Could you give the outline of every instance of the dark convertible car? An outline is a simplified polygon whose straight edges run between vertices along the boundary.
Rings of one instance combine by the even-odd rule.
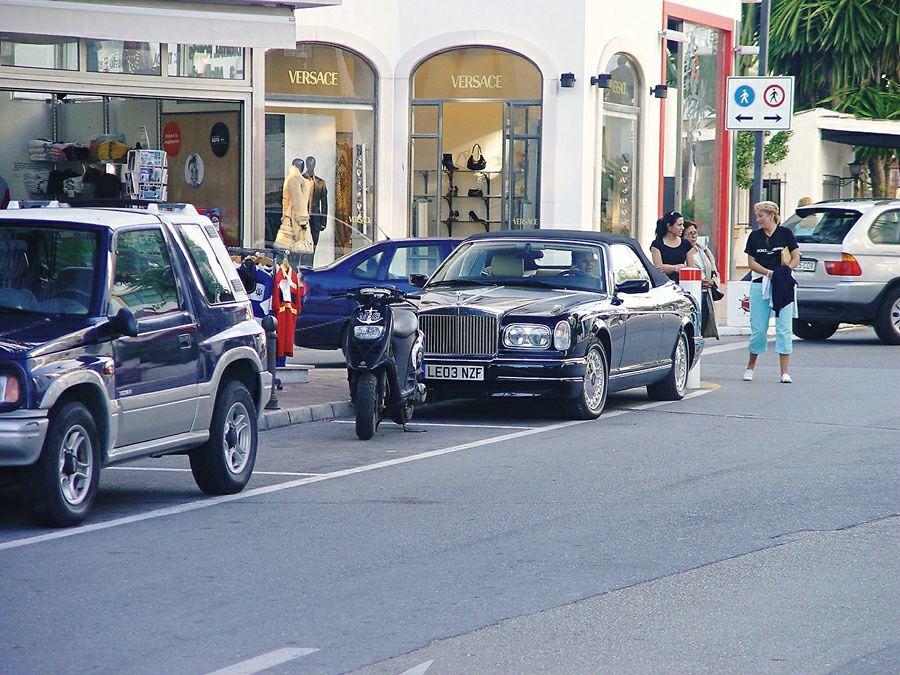
[[[538,230],[480,234],[465,240],[428,280],[415,274],[412,282],[423,286],[419,310],[420,325],[426,336],[425,381],[431,398],[539,395],[562,399],[569,415],[581,419],[597,418],[603,411],[608,392],[646,386],[652,398],[674,400],[684,397],[688,372],[704,347],[698,329],[698,308],[691,297],[652,266],[634,239],[620,236],[568,230]]]

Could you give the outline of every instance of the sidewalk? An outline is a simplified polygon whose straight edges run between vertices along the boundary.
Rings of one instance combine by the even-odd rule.
[[[291,425],[341,417],[351,416],[353,412],[349,399],[346,369],[337,368],[310,368],[308,383],[284,385],[284,390],[275,392],[281,409],[275,410],[266,410],[259,422],[259,431],[279,428]]]

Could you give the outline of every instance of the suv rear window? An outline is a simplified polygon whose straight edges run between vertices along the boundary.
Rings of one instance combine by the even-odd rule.
[[[859,211],[845,209],[827,208],[802,208],[782,224],[792,230],[798,243],[841,244],[844,238],[862,215]]]

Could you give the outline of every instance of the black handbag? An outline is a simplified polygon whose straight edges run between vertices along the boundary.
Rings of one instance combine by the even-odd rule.
[[[482,149],[479,143],[473,145],[471,156],[467,159],[467,167],[469,170],[476,171],[484,170],[486,166],[486,161],[482,153]],[[475,156],[476,148],[477,148],[478,158],[476,161]]]
[[[468,196],[471,197],[482,197],[484,196],[483,191],[482,189],[478,188],[470,188],[468,191]]]
[[[713,283],[709,289],[712,298],[716,301],[722,300],[725,296],[718,288],[717,284]]]

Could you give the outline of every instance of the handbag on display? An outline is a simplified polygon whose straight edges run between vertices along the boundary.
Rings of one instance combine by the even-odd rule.
[[[277,235],[274,243],[277,250],[289,251],[293,253],[314,253],[314,246],[312,240],[304,238],[301,233],[303,226],[297,227],[290,216],[286,215],[282,217],[282,223]]]
[[[472,148],[472,152],[469,157],[466,164],[469,170],[476,171],[484,170],[486,166],[486,161],[482,153],[482,149],[479,143],[475,143]],[[475,157],[477,150],[477,160]]]
[[[471,197],[483,197],[484,195],[483,190],[479,188],[470,188],[468,191],[468,196]]]
[[[442,158],[442,166],[448,171],[454,171],[459,169],[455,166],[453,162],[453,158],[451,153],[443,153]]]

